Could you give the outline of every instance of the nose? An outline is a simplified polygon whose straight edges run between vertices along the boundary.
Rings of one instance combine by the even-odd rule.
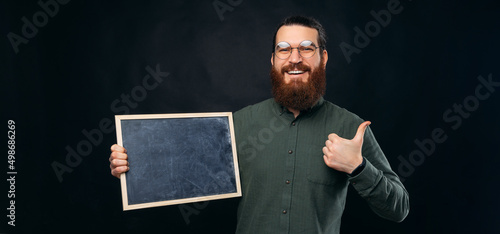
[[[299,51],[298,48],[292,48],[290,57],[289,58],[289,62],[292,63],[300,63],[302,60],[302,58],[300,54],[299,55]]]

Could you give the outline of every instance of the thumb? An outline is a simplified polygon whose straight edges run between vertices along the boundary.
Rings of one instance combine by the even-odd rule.
[[[363,142],[364,134],[366,129],[371,123],[370,121],[366,121],[359,125],[356,135],[353,139],[353,140]]]

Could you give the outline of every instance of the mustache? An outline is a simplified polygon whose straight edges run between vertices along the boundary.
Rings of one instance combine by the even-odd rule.
[[[296,63],[294,64],[290,64],[283,67],[282,66],[281,72],[284,73],[289,72],[287,71],[297,70],[301,70],[307,72],[307,71],[311,71],[311,68],[308,66],[302,63]]]

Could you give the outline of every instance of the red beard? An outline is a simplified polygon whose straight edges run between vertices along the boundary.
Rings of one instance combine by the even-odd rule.
[[[295,68],[299,70],[308,71],[310,72],[311,68],[301,63],[298,64],[283,66],[280,72],[272,66],[270,75],[272,84],[272,93],[276,102],[285,107],[300,111],[309,109],[324,95],[326,88],[326,75],[324,66],[321,65],[313,70],[315,71],[310,74],[307,84],[301,81],[293,80],[287,85],[284,81],[284,73]],[[322,57],[319,64],[323,64],[323,59]]]

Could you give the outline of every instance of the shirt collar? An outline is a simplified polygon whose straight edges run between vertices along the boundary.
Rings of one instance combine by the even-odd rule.
[[[315,105],[310,108],[301,111],[301,115],[303,113],[312,113],[319,109],[324,103],[324,101],[325,101],[323,97],[320,97],[318,101],[317,101]],[[278,111],[281,116],[284,113],[288,112],[288,109],[285,107],[281,105],[275,101],[274,100],[275,107]]]

